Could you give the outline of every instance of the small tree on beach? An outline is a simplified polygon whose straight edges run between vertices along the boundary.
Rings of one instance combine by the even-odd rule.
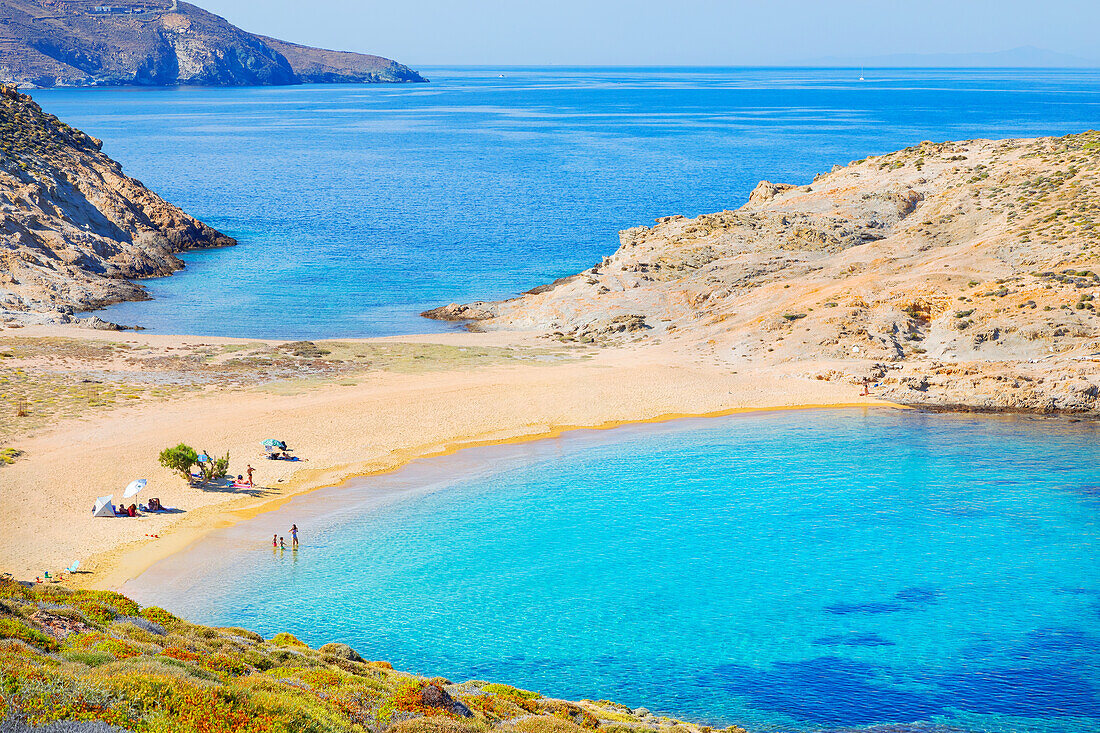
[[[225,477],[228,473],[229,459],[229,451],[223,457],[215,458],[211,458],[204,462],[199,464],[204,481],[208,482]],[[212,454],[204,451],[204,455],[209,456]]]
[[[176,446],[164,449],[159,456],[159,461],[162,466],[180,473],[190,482],[191,477],[190,468],[197,463],[198,455],[194,449],[187,445],[182,443]]]

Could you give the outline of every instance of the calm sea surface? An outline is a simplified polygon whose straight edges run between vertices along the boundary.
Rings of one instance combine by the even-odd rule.
[[[506,681],[554,696],[604,698],[717,724],[739,723],[755,731],[836,731],[899,723],[879,730],[1079,733],[1100,730],[1100,426],[1078,422],[879,411],[844,410],[764,413],[568,435],[527,445],[474,449],[294,500],[280,510],[218,532],[126,586],[125,591],[201,622],[250,627],[269,635],[287,629],[313,646],[338,639],[401,668],[452,678]],[[271,550],[271,534],[286,534],[293,521],[301,528],[303,544],[298,552]]]
[[[876,70],[861,84],[853,70],[751,69],[430,69],[431,84],[224,89],[109,89],[40,91],[33,95],[48,110],[105,141],[105,150],[164,197],[242,242],[235,249],[187,255],[187,271],[149,284],[156,301],[111,307],[101,316],[162,332],[259,337],[316,337],[386,335],[449,328],[417,317],[422,309],[449,302],[508,296],[591,265],[618,246],[616,231],[674,213],[690,215],[738,207],[761,178],[801,183],[833,165],[932,139],[1057,135],[1100,126],[1100,71]]]

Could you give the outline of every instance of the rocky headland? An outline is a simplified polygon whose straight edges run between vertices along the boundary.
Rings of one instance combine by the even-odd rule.
[[[427,80],[408,67],[378,56],[313,48],[248,33],[216,15],[194,5],[174,0],[144,0],[111,4],[77,0],[0,0],[0,81],[11,85],[34,87],[116,85],[160,86],[171,85],[231,86],[345,82],[422,82]]]
[[[96,309],[118,301],[147,299],[146,290],[132,279],[166,275],[184,266],[175,254],[185,250],[234,245],[235,241],[190,216],[123,173],[119,164],[101,152],[101,143],[44,112],[31,98],[7,86],[0,90],[0,320],[14,325],[29,322],[71,322],[75,311]]]
[[[691,218],[670,215],[620,233],[620,249],[589,269],[505,301],[453,304],[424,313],[428,317],[468,321],[473,330],[535,330],[551,341],[600,345],[660,343],[698,352],[733,371],[783,370],[820,380],[872,384],[873,395],[900,403],[942,408],[1098,413],[1100,380],[1100,228],[1100,132],[1054,138],[927,143],[836,167],[805,185],[760,183],[742,208]]]

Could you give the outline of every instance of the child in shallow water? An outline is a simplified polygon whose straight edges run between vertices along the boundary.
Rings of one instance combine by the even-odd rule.
[[[286,549],[286,546],[283,537],[279,537],[279,548],[282,549]]]
[[[273,534],[273,539],[272,543],[274,549],[278,547],[278,538],[277,534]]]

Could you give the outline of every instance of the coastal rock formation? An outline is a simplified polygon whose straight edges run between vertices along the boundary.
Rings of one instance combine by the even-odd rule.
[[[76,0],[0,0],[0,81],[17,86],[162,85],[186,84],[220,86],[344,82],[384,82],[427,81],[413,70],[388,59],[370,55],[317,49],[251,34],[194,5],[174,0],[145,0],[115,4]]]
[[[185,250],[233,245],[235,241],[191,217],[122,172],[120,165],[101,152],[101,142],[43,112],[32,99],[8,87],[0,87],[0,262],[0,320],[70,320],[73,311],[98,308],[114,302],[148,298],[143,288],[129,279],[166,275],[184,266],[175,254]],[[93,327],[109,328],[113,325],[94,318]]]
[[[1100,178],[1100,132],[1054,138],[930,143],[836,167],[804,186],[761,182],[740,209],[695,217],[670,216],[620,233],[620,249],[592,268],[507,301],[454,304],[424,314],[430,317],[470,321],[470,328],[536,330],[557,341],[607,344],[664,342],[698,350],[733,369],[805,364],[806,375],[821,379],[876,382],[875,394],[901,403],[996,410],[1100,412],[1100,376]]]

